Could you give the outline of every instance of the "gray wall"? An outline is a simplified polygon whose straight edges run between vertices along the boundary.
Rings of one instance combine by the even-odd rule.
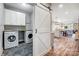
[[[7,30],[12,31],[26,31],[26,30],[25,26],[21,26],[9,25],[5,25],[4,27],[5,31],[9,31]]]
[[[26,14],[26,28],[27,32],[28,30],[32,30],[32,14]]]

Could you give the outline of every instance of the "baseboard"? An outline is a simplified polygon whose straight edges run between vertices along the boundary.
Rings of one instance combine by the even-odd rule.
[[[52,48],[51,47],[47,50],[43,51],[40,55],[41,56],[43,56],[49,52]]]
[[[0,49],[0,57],[2,55],[3,51],[3,49]]]

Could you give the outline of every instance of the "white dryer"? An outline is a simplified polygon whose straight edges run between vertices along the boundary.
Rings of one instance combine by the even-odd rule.
[[[33,40],[33,36],[32,31],[26,31],[25,36],[25,42],[27,43],[31,43]]]
[[[4,34],[4,49],[10,48],[13,47],[18,46],[18,31],[5,31]]]

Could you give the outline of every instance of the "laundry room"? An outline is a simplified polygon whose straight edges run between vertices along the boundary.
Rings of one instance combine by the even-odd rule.
[[[5,17],[4,15],[5,19],[4,27],[3,40],[3,48],[4,50],[2,55],[5,56],[10,55],[8,56],[13,55],[21,55],[25,56],[23,55],[27,56],[30,55],[31,56],[33,52],[32,50],[33,46],[32,47],[33,43],[32,45],[33,41],[33,37],[32,30],[33,32],[32,27],[33,27],[32,24],[32,15],[33,17],[32,13],[32,9],[33,9],[32,5],[28,3],[29,4],[19,3],[4,3],[4,13]]]

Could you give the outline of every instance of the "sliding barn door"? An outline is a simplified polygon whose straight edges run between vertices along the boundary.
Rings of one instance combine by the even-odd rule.
[[[33,40],[33,55],[37,56],[36,55],[38,56],[39,55],[44,55],[51,49],[50,38],[51,40],[50,35],[50,25],[51,21],[50,23],[51,18],[50,20],[50,14],[49,10],[44,7],[39,6],[35,6],[34,9],[34,19],[33,24],[34,22],[33,31],[34,32],[33,35],[34,33]]]

